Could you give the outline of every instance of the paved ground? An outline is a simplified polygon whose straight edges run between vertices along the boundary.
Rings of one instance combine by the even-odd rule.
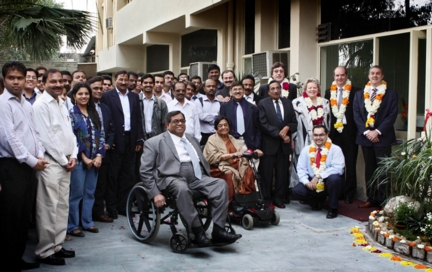
[[[399,264],[380,257],[376,254],[352,246],[353,240],[349,230],[351,227],[358,226],[365,230],[365,224],[343,216],[330,220],[325,218],[327,211],[311,211],[307,205],[302,205],[294,201],[284,209],[279,209],[281,220],[279,226],[256,226],[250,231],[245,230],[239,225],[234,225],[235,231],[244,235],[237,243],[223,247],[204,248],[190,249],[183,254],[174,254],[169,247],[169,240],[171,233],[168,226],[161,226],[158,236],[151,244],[143,244],[134,239],[127,225],[126,217],[121,216],[113,223],[96,223],[101,233],[95,234],[86,232],[86,238],[73,237],[73,241],[65,242],[65,248],[75,250],[77,257],[66,260],[66,266],[57,267],[41,264],[40,268],[32,271],[102,271],[106,272],[131,271],[380,271],[416,271],[411,267],[404,267]],[[35,237],[33,231],[28,244],[25,260],[34,260]]]

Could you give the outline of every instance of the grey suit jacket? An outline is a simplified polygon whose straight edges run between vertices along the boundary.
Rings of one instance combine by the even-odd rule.
[[[151,138],[145,142],[143,154],[141,158],[141,163],[140,172],[141,180],[149,198],[152,199],[168,186],[173,180],[183,178],[179,175],[180,167],[180,160],[174,144],[168,131],[167,131],[159,135]],[[208,163],[204,157],[198,141],[192,136],[192,135],[185,133],[186,137],[195,149],[199,157],[201,164],[205,171],[203,174],[210,176],[210,168]]]

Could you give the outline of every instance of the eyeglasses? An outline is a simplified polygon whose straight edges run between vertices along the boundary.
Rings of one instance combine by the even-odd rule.
[[[217,126],[218,128],[229,127],[229,124],[227,123],[223,124],[220,124]]]
[[[186,120],[184,119],[175,119],[170,122],[174,124],[175,124],[175,125],[179,123],[181,123],[185,124],[186,122]]]
[[[323,137],[327,134],[313,134],[313,137]]]

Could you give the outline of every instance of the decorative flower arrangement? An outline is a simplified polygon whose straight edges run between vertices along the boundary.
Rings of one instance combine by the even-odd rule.
[[[312,142],[309,149],[309,153],[310,163],[313,171],[315,175],[318,175],[323,172],[326,168],[326,164],[327,156],[332,144],[330,138],[328,138],[321,151],[321,156],[319,168],[317,167],[317,163],[315,160],[318,147],[316,146],[315,142],[312,141]],[[317,193],[324,191],[325,187],[325,185],[322,179],[319,179],[316,188]]]
[[[365,107],[368,113],[366,122],[365,124],[366,128],[374,128],[375,122],[375,115],[377,112],[379,108],[383,98],[386,92],[387,84],[385,81],[382,81],[382,84],[377,88],[378,90],[376,94],[375,101],[374,99],[373,104],[370,100],[371,85],[370,80],[366,85],[364,91],[364,99]]]
[[[351,81],[347,80],[346,84],[344,87],[344,89],[342,97],[342,101],[340,107],[338,107],[337,92],[337,88],[336,81],[333,81],[333,82],[330,88],[330,103],[333,114],[337,119],[334,125],[338,132],[342,132],[344,127],[342,122],[345,115],[346,109],[349,103],[349,97],[352,86],[351,85]]]
[[[288,98],[289,94],[289,87],[290,83],[288,82],[283,82],[282,85],[282,97],[287,98]]]
[[[317,107],[315,108],[312,101],[309,97],[306,92],[303,92],[303,97],[304,99],[310,115],[314,126],[322,124],[324,120],[324,109],[323,104],[324,100],[322,98],[320,93],[318,92],[316,99]]]

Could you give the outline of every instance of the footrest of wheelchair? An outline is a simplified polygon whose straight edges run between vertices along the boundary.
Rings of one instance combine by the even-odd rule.
[[[225,242],[216,242],[212,240],[211,239],[212,243],[212,246],[223,246],[231,244],[236,242],[237,241]]]
[[[233,243],[236,241],[232,242],[213,242],[212,240],[212,244],[211,244],[207,246],[198,246],[198,245],[193,243],[193,240],[190,245],[190,248],[201,248],[212,247],[216,247],[228,245]]]

